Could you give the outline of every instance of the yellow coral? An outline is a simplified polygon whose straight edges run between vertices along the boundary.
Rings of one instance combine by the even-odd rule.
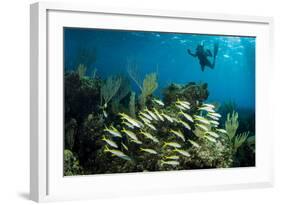
[[[140,104],[143,109],[145,107],[146,99],[149,95],[150,95],[157,89],[158,85],[157,81],[157,77],[156,73],[150,73],[149,75],[148,73],[143,81],[142,92],[140,96]]]
[[[131,94],[129,104],[129,110],[131,117],[136,118],[135,103],[135,92],[131,92]]]
[[[79,64],[78,68],[77,69],[78,74],[80,78],[83,78],[85,75],[87,69],[85,65],[83,64]]]
[[[225,129],[226,129],[229,141],[232,145],[233,149],[233,153],[236,153],[238,149],[247,139],[249,135],[249,132],[246,132],[236,135],[236,132],[239,126],[238,115],[238,113],[234,111],[233,110],[232,114],[228,113],[226,122],[225,123]]]
[[[127,69],[128,73],[131,78],[136,84],[140,89],[142,93],[141,94],[139,100],[142,110],[145,106],[146,102],[146,98],[150,95],[156,90],[158,86],[157,79],[157,74],[155,73],[151,73],[146,75],[143,81],[141,80],[140,75],[138,72],[138,67],[136,63],[137,62],[134,62],[128,61]],[[141,84],[142,82],[142,86]]]
[[[117,76],[114,77],[112,76],[111,75],[101,87],[101,105],[105,108],[107,107],[107,103],[115,96],[120,87],[122,82],[122,78]]]
[[[239,126],[238,117],[238,113],[234,111],[233,110],[232,114],[228,113],[227,115],[227,119],[225,123],[225,128],[227,132],[229,139],[232,140],[235,135],[237,130]]]

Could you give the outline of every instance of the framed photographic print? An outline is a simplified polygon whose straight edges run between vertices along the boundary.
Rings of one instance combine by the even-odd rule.
[[[46,3],[31,4],[31,187],[31,199],[37,201],[65,200],[87,198],[122,196],[157,193],[167,193],[238,188],[263,187],[271,186],[273,182],[271,119],[268,107],[271,107],[270,82],[272,75],[272,19],[268,17],[258,17],[196,13],[192,12],[97,8],[93,5],[85,5]]]

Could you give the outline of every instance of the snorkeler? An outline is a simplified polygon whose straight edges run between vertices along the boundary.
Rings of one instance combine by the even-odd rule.
[[[203,70],[204,72],[205,66],[212,68],[210,69],[214,69],[215,65],[216,58],[218,51],[218,43],[216,43],[214,44],[214,48],[213,55],[209,49],[207,49],[205,50],[203,41],[201,44],[197,45],[196,51],[197,52],[193,54],[190,50],[190,49],[187,50],[189,55],[194,56],[192,57],[197,57],[199,61],[201,68],[202,72]],[[212,64],[208,58],[209,57],[213,57],[213,62]]]

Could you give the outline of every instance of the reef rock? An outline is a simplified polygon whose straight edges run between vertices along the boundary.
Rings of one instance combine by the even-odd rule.
[[[169,105],[177,99],[187,101],[194,105],[195,105],[196,101],[202,102],[206,100],[209,96],[208,85],[207,83],[197,84],[193,82],[187,84],[186,85],[174,84],[169,85],[165,90],[164,88],[163,96],[163,100],[166,105]]]

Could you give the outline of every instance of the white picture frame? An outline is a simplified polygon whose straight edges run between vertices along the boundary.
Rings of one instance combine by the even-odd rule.
[[[38,202],[45,201],[64,200],[149,194],[231,189],[242,188],[265,187],[273,186],[273,134],[270,130],[272,118],[270,114],[272,94],[267,90],[271,90],[272,67],[273,33],[273,19],[269,17],[246,16],[178,11],[166,11],[114,8],[98,8],[92,5],[65,3],[53,3],[40,2],[31,5],[30,26],[30,101],[30,117],[31,121],[30,134],[30,198]],[[256,168],[241,168],[206,170],[198,170],[143,173],[118,174],[91,176],[63,177],[62,168],[63,170],[62,155],[63,146],[62,137],[62,76],[63,72],[62,57],[62,27],[66,26],[81,27],[98,27],[117,28],[165,31],[185,31],[181,25],[190,25],[189,31],[196,33],[207,33],[257,36],[256,65],[256,144]],[[118,188],[111,185],[118,184]],[[55,140],[54,135],[59,136]],[[57,68],[55,71],[52,66]]]

